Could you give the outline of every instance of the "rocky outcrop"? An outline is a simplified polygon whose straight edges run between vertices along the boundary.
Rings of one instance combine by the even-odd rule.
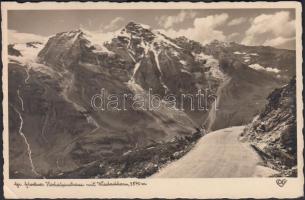
[[[163,96],[167,93],[180,94],[182,90],[186,93],[195,92],[191,90],[196,87],[196,83],[201,83],[205,81],[204,70],[204,66],[193,57],[192,53],[192,49],[185,49],[181,47],[172,39],[157,31],[152,30],[149,26],[130,22],[110,41],[105,44],[108,49],[122,56],[126,60],[135,66],[131,72],[134,83],[139,84],[143,89],[148,90],[150,87],[154,92]]]
[[[17,57],[22,56],[22,55],[19,50],[18,50],[14,48],[14,44],[10,44],[9,46],[8,44],[8,55],[17,56]]]
[[[296,118],[296,82],[295,77],[288,84],[280,88],[274,90],[268,97],[268,103],[265,108],[253,121],[246,129],[244,132],[244,137],[252,143],[257,149],[263,153],[262,155],[266,160],[267,164],[281,172],[281,175],[290,176],[296,176],[296,168],[294,168],[297,164],[297,141]]]

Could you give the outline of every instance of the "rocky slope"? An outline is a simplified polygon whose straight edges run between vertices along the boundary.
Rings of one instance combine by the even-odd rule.
[[[266,103],[266,98],[274,89],[287,82],[286,78],[295,73],[295,56],[293,51],[285,50],[281,50],[269,47],[250,47],[233,43],[227,43],[218,41],[214,41],[204,46],[197,42],[189,40],[185,37],[181,37],[176,40],[178,45],[188,49],[192,49],[194,54],[201,57],[203,56],[207,62],[206,65],[215,66],[216,64],[224,75],[220,85],[218,81],[213,81],[217,76],[212,67],[207,73],[208,81],[217,94],[218,99],[217,106],[217,112],[212,112],[213,115],[209,115],[209,118],[196,116],[202,121],[212,130],[216,130],[230,126],[242,125],[250,122],[255,115],[263,108]],[[286,76],[277,76],[281,74],[269,70],[269,68],[278,70]],[[253,67],[253,62],[256,65],[262,64],[261,68]],[[247,60],[244,60],[243,56],[251,57]],[[283,71],[281,67],[286,67]],[[212,83],[218,83],[216,86]]]
[[[297,143],[296,120],[296,82],[295,77],[288,84],[280,88],[274,90],[268,97],[268,103],[265,108],[244,131],[244,138],[251,142],[254,146],[262,155],[265,159],[267,165],[281,172],[280,175],[291,176],[296,176],[297,155]]]
[[[145,146],[155,142],[167,141],[177,136],[183,136],[191,134],[195,129],[197,125],[183,112],[164,109],[155,111],[135,110],[132,107],[134,99],[126,99],[126,111],[120,112],[115,110],[95,111],[91,105],[91,97],[101,92],[101,88],[112,94],[136,94],[143,92],[143,88],[137,86],[134,69],[137,63],[124,57],[124,53],[114,53],[102,45],[97,45],[92,42],[90,36],[81,30],[60,33],[50,38],[40,51],[36,52],[37,48],[25,45],[20,48],[16,45],[22,56],[10,55],[9,74],[9,84],[10,90],[9,99],[11,103],[10,110],[10,145],[20,147],[11,149],[11,176],[16,177],[30,176],[34,177],[49,176],[73,170],[83,165],[99,159],[122,153],[132,148]],[[145,59],[148,64],[156,73],[156,77],[152,77],[157,83],[155,87],[151,85],[155,94],[166,88],[162,80],[155,78],[160,75],[158,59],[154,57],[154,47],[150,47],[149,54]],[[108,44],[116,48],[114,40]],[[147,77],[151,71],[144,71]],[[38,53],[38,57],[31,54]],[[163,39],[158,43],[163,44]],[[141,65],[138,70],[143,70]],[[137,29],[142,27],[132,27]]]
[[[251,67],[239,59],[238,54],[234,54],[226,43],[212,43],[206,46],[186,38],[170,38],[148,26],[130,22],[109,41],[103,44],[89,32],[82,29],[59,33],[51,37],[46,44],[34,42],[23,44],[12,44],[8,46],[10,63],[8,67],[9,75],[10,173],[11,177],[24,178],[51,177],[69,173],[77,177],[78,169],[82,169],[90,163],[109,158],[113,156],[120,157],[127,151],[135,149],[144,149],[155,143],[166,143],[177,137],[182,138],[192,134],[201,125],[205,125],[211,130],[247,123],[263,108],[267,94],[286,80],[276,76],[271,72]],[[101,93],[102,88],[109,94],[121,95],[126,94],[137,95],[151,93],[164,97],[169,94],[177,99],[176,107],[183,105],[184,110],[175,110],[167,108],[168,101],[155,102],[160,104],[160,110],[134,109],[135,98],[126,98],[125,110],[110,109],[106,110],[95,110],[91,104],[92,96]],[[206,90],[210,92],[206,99],[207,110],[192,109],[190,102],[184,102],[179,98],[183,94],[197,94],[198,90]],[[144,98],[142,102],[147,103],[149,99]],[[248,47],[241,46],[246,52]],[[215,112],[215,105],[220,109]],[[283,54],[291,55],[283,50]],[[143,107],[148,108],[146,103]]]
[[[101,160],[97,160],[75,170],[60,174],[56,176],[52,176],[52,178],[72,178],[76,177],[83,178],[126,178],[130,177],[143,178],[150,176],[155,173],[163,167],[171,162],[180,158],[190,151],[198,140],[205,134],[201,131],[197,131],[190,135],[182,137],[176,137],[168,141],[164,142],[156,142],[151,144],[144,147],[139,147],[131,149],[126,152],[122,154],[116,154],[112,156]]]

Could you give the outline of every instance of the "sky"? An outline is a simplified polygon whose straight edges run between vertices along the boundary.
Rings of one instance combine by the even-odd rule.
[[[82,28],[94,33],[104,41],[108,40],[113,36],[115,32],[123,28],[128,22],[132,21],[148,25],[153,29],[157,30],[171,37],[185,36],[190,39],[206,44],[216,39],[221,41],[230,42],[232,41],[247,45],[261,45],[289,49],[295,49],[295,13],[293,9],[202,9],[168,10],[165,9],[161,10],[12,10],[8,11],[8,16],[9,42],[15,42],[16,43],[36,40],[41,41],[45,41],[49,37],[57,33]]]

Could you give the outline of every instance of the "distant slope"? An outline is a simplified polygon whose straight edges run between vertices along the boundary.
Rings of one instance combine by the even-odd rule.
[[[220,58],[220,65],[223,70],[231,77],[230,81],[226,85],[220,92],[219,98],[218,109],[216,113],[216,119],[212,126],[212,130],[216,130],[230,126],[236,126],[246,124],[252,121],[253,117],[262,110],[266,102],[265,98],[269,95],[271,91],[283,84],[282,80],[277,79],[264,73],[250,68],[246,65],[231,57],[226,55],[225,55]]]
[[[271,72],[270,70],[269,74],[281,79],[288,81],[291,77],[295,75],[296,55],[294,50],[279,49],[267,46],[247,46],[235,43],[236,42],[224,43],[218,41],[214,41],[209,44],[205,46],[205,50],[210,53],[218,57],[222,54],[225,54],[235,58],[242,63],[249,66],[254,65],[259,65],[266,69],[277,69],[278,73]]]
[[[203,54],[207,59],[207,66],[211,58],[217,60],[219,70],[228,77],[230,77],[230,81],[224,85],[220,82],[216,81],[216,87],[211,87],[217,92],[218,104],[216,114],[211,107],[209,111],[215,114],[208,113],[214,119],[209,119],[203,115],[194,115],[197,113],[191,113],[191,115],[196,121],[196,117],[207,126],[211,127],[211,130],[221,129],[230,126],[236,126],[249,123],[255,115],[259,113],[265,106],[267,97],[275,88],[279,87],[287,82],[295,72],[295,51],[279,49],[269,47],[255,46],[246,46],[234,43],[221,42],[216,40],[204,46],[197,42],[188,39],[184,37],[179,37],[174,41],[180,46],[187,49],[192,49],[192,51],[198,55]],[[213,83],[209,77],[208,81]],[[223,87],[218,88],[219,84]],[[211,70],[206,74],[210,74]]]

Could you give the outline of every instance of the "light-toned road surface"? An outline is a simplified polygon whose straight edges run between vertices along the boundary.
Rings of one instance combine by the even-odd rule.
[[[244,127],[242,125],[237,127],[232,127],[212,132],[200,139],[193,149],[180,159],[168,165],[152,176],[151,178],[214,178],[237,177],[268,176],[276,172],[270,169],[258,165],[258,162],[261,162],[260,158],[250,145],[242,142],[238,140],[239,135],[241,134]]]

